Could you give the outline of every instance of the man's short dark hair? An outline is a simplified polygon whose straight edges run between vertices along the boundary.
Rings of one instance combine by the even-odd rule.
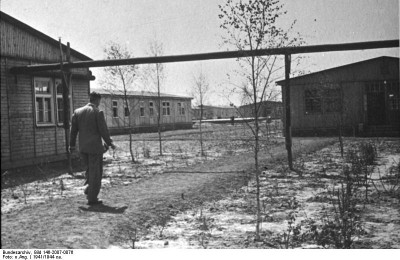
[[[101,95],[98,93],[94,91],[89,94],[90,102],[95,102],[93,101],[99,100],[101,99]]]

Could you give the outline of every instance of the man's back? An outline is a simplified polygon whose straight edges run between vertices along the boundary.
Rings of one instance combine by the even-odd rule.
[[[74,114],[72,118],[71,135],[71,144],[75,144],[76,141],[76,137],[79,131],[79,148],[80,152],[87,153],[103,153],[102,137],[109,146],[111,143],[111,141],[107,126],[105,121],[103,112],[98,109],[95,105],[90,103],[85,106],[75,110]]]

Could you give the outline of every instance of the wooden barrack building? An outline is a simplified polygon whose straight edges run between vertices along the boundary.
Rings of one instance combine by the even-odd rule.
[[[39,163],[66,159],[65,134],[63,126],[63,112],[61,79],[62,75],[59,70],[31,73],[20,73],[12,74],[9,69],[13,67],[35,64],[44,64],[61,62],[60,42],[50,37],[22,22],[2,12],[0,16],[1,48],[1,170]],[[78,69],[72,69],[72,79],[70,91],[70,111],[87,103],[90,89],[90,80],[95,80],[90,71],[87,67]],[[92,59],[74,50],[70,49],[71,61],[87,61]],[[67,46],[62,45],[63,53],[67,52]]]
[[[389,136],[400,137],[400,96],[399,73],[399,58],[383,56],[325,70],[301,76],[290,79],[290,96],[292,136],[316,136],[339,135],[339,126],[344,134],[354,136]],[[283,96],[285,98],[285,81],[280,81],[276,83],[282,86]]]
[[[192,124],[191,97],[187,97],[164,93],[160,93],[160,98],[157,92],[141,91],[127,91],[128,108],[126,105],[125,96],[122,91],[113,91],[101,89],[92,89],[100,93],[102,97],[101,102],[99,107],[104,113],[107,125],[111,134],[122,134],[132,132],[132,133],[155,132],[158,130],[158,111],[160,111],[160,131],[183,129],[188,129],[192,128]]]

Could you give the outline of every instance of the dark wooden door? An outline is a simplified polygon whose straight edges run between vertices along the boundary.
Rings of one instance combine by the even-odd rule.
[[[385,93],[383,92],[377,92],[373,93],[368,93],[367,96],[367,105],[368,121],[369,125],[384,125],[386,120],[385,115],[386,108],[385,103]]]
[[[399,82],[389,82],[387,86],[386,92],[388,105],[387,122],[390,125],[398,127],[399,130],[400,126],[400,86]]]

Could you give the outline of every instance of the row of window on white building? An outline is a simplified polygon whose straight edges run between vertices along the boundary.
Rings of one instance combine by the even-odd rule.
[[[161,103],[161,114],[164,116],[170,116],[171,114],[171,109],[170,102],[164,101],[162,102]],[[149,101],[148,110],[148,114],[151,118],[152,117],[156,115],[156,106],[154,101]],[[117,100],[113,100],[112,103],[112,116],[115,118],[119,117],[118,110],[119,112],[118,107],[119,105]],[[145,117],[146,115],[145,111],[146,109],[145,102],[140,100],[139,105],[139,116],[141,117]],[[185,108],[184,103],[178,102],[177,105],[177,112],[179,116],[181,116],[185,115]],[[124,116],[127,117],[130,115],[130,111],[129,107],[125,105],[124,108]]]
[[[59,125],[63,124],[64,118],[63,100],[62,93],[63,91],[61,79],[34,77],[35,97],[36,123],[39,125],[53,125],[56,123]],[[171,115],[171,106],[169,101],[162,101],[161,112],[163,116],[167,116]],[[151,118],[156,115],[156,103],[150,100],[148,108],[148,114]],[[183,102],[177,102],[177,115],[181,116],[185,115],[185,107]],[[111,111],[113,117],[118,117],[118,101],[113,100]],[[145,117],[145,102],[141,101],[139,103],[139,117]],[[130,112],[128,107],[124,105],[124,115],[125,117],[129,116]],[[72,108],[71,90],[70,88],[69,98],[70,104],[70,108]]]

